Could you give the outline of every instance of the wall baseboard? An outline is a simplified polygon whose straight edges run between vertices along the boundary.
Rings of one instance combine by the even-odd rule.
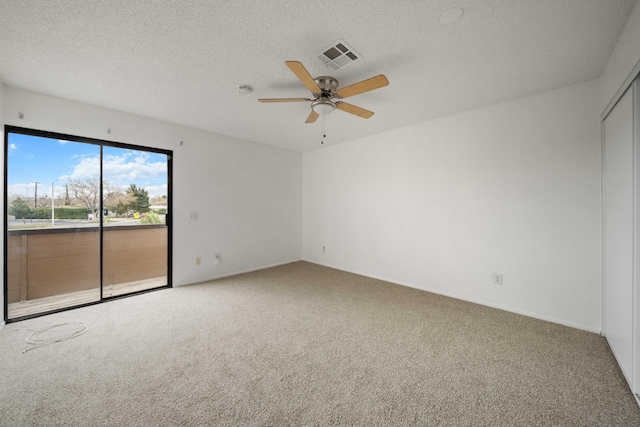
[[[456,299],[481,305],[521,315],[577,329],[599,334],[601,331],[585,325],[567,321],[549,316],[545,316],[539,314],[500,305],[483,300],[463,296],[456,294],[425,287],[421,287],[414,284],[400,281],[349,269],[344,268],[337,266],[318,262],[302,258],[303,261],[346,272],[407,287],[424,291]]]
[[[251,272],[279,266],[289,264],[295,262],[304,261],[300,258],[290,260],[273,264],[265,265],[253,268],[246,269],[224,274],[207,277],[196,281],[178,285],[173,286],[175,287],[188,286],[190,285],[202,283],[214,280],[237,275]]]

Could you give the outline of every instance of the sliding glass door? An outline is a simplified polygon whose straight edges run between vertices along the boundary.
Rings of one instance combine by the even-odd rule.
[[[101,146],[20,133],[7,132],[6,181],[5,203],[7,207],[6,248],[6,302],[8,306],[7,319],[17,318],[100,300],[100,249],[99,228],[87,220],[87,207],[73,195],[72,181],[81,179],[87,182],[99,182],[100,173],[99,162]]]
[[[171,152],[6,126],[5,135],[5,305],[5,320],[9,321],[102,301],[111,298],[171,285],[170,264],[170,192]]]
[[[167,286],[167,269],[168,231],[167,222],[168,154],[152,153],[139,150],[113,147],[104,147],[103,156],[103,196],[107,202],[104,210],[103,247],[103,296],[106,298],[159,287]],[[127,164],[132,166],[123,168]]]

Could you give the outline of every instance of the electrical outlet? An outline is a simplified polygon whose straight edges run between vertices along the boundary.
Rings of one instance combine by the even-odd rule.
[[[200,265],[201,263],[201,259],[200,257],[196,257],[195,261],[196,265]]]
[[[217,253],[214,255],[215,259],[215,264],[217,265],[221,263],[221,254],[219,253]]]
[[[503,274],[499,273],[493,273],[492,276],[493,284],[500,285],[504,284],[503,283]]]
[[[197,221],[198,219],[198,212],[190,212],[190,219],[194,221]]]

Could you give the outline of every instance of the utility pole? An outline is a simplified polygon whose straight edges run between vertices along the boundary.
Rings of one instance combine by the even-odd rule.
[[[66,206],[70,205],[70,202],[68,188],[68,184],[66,184],[65,187],[65,192],[66,190],[64,204]]]
[[[54,212],[55,206],[54,183],[61,180],[63,179],[57,179],[52,182],[51,187],[51,226],[54,227],[54,218],[55,210]]]
[[[38,207],[37,206],[37,202],[38,186],[39,182],[34,182],[35,184],[35,189],[34,204],[34,208]]]

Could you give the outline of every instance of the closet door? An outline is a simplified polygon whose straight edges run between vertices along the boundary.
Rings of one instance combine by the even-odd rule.
[[[622,97],[603,122],[604,132],[604,267],[604,329],[606,338],[628,382],[632,385],[634,376],[633,367],[633,353],[634,259],[634,146],[633,123],[633,93],[631,87]]]
[[[635,166],[634,168],[635,214],[635,260],[633,291],[634,296],[633,303],[633,326],[632,330],[633,344],[633,371],[631,387],[640,405],[640,274],[638,273],[640,265],[640,77],[637,77],[632,86],[633,90],[633,106]]]

